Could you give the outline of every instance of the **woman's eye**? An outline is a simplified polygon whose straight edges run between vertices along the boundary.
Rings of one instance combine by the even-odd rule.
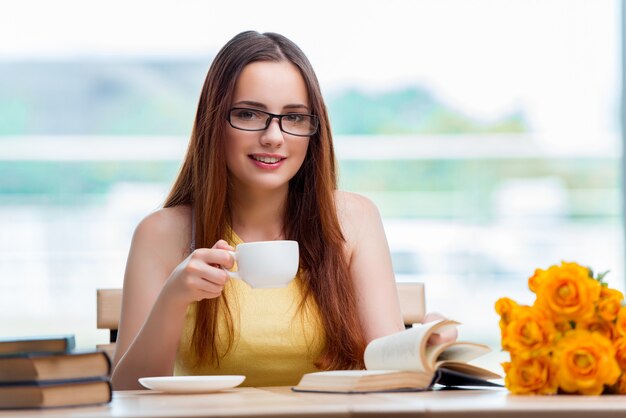
[[[246,111],[239,111],[236,116],[240,119],[250,120],[258,117],[258,116],[255,112],[244,110]]]
[[[303,120],[303,116],[299,114],[289,114],[284,117],[286,118],[288,122],[295,123],[301,122]]]

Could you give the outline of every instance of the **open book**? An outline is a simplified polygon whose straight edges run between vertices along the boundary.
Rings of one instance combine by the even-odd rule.
[[[501,386],[489,381],[502,377],[486,369],[467,363],[491,351],[487,345],[457,341],[434,345],[426,345],[431,335],[459,325],[456,321],[445,319],[424,324],[415,324],[412,328],[371,341],[366,348],[364,356],[366,370],[341,370],[317,372],[305,374],[293,391],[339,392],[361,392],[403,390],[426,390],[437,384],[448,386]]]

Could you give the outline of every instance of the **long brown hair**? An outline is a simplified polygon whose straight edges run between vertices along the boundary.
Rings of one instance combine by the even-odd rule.
[[[236,35],[219,51],[209,69],[200,97],[196,116],[185,160],[164,206],[193,205],[196,227],[196,247],[209,247],[226,236],[231,219],[228,179],[224,146],[226,116],[231,104],[236,81],[246,65],[257,61],[290,62],[300,70],[307,87],[312,112],[320,119],[320,129],[310,139],[306,157],[300,169],[290,181],[284,220],[284,228],[286,239],[299,241],[301,277],[306,290],[301,310],[311,296],[318,305],[326,335],[326,346],[316,365],[323,369],[359,368],[363,366],[364,337],[357,310],[355,290],[350,276],[344,238],[337,215],[334,193],[337,188],[337,171],[329,120],[317,78],[310,63],[298,46],[280,34],[248,31]],[[217,330],[217,319],[220,303],[225,305],[229,335],[227,350],[232,346],[234,331],[226,297],[201,300],[196,308],[196,323],[191,342],[193,350],[200,361],[210,360],[216,365],[223,353],[218,353],[216,340]]]

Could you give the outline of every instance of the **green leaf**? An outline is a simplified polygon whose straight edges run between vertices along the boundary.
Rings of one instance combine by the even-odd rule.
[[[604,278],[610,271],[611,270],[607,270],[603,272],[598,274],[596,278],[598,281],[602,283]]]

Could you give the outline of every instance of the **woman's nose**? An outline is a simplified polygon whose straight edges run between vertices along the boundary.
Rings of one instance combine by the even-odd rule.
[[[270,123],[268,127],[264,131],[260,138],[261,144],[265,146],[277,147],[281,146],[284,141],[284,137],[283,133],[280,128],[279,121],[278,119],[273,119]]]

